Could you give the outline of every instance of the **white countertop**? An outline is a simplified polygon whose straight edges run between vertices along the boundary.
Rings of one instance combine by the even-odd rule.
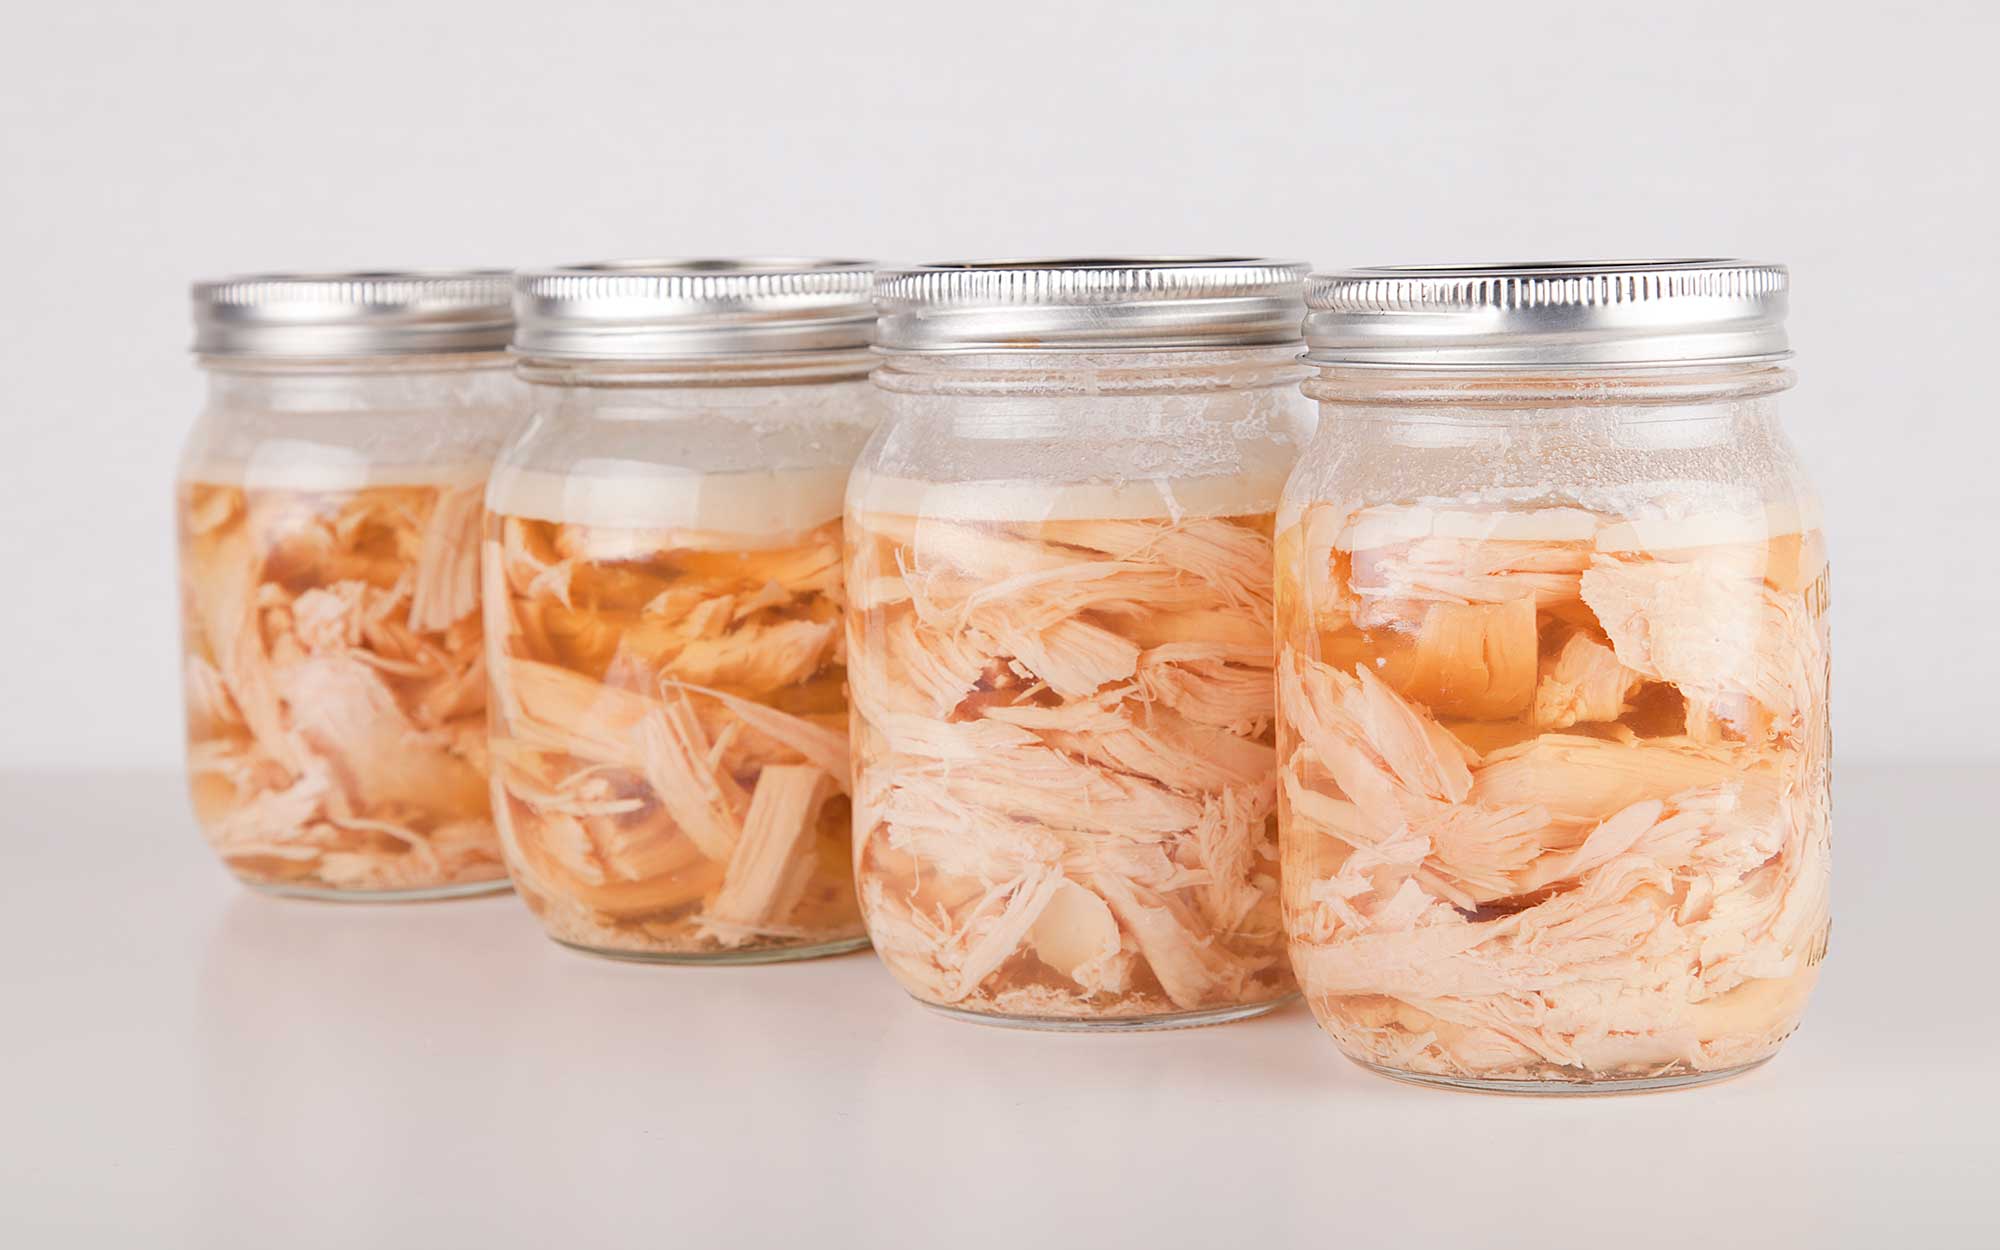
[[[1826,973],[1803,1028],[1765,1068],[1719,1087],[1622,1098],[1495,1098],[1408,1088],[1351,1067],[1297,1004],[1257,1021],[1192,1031],[1087,1038],[982,1028],[939,1018],[908,1000],[869,955],[740,969],[656,968],[597,960],[554,946],[512,896],[400,907],[315,904],[261,897],[235,885],[201,846],[172,775],[0,774],[0,962],[7,986],[0,1108],[0,1245],[204,1246],[855,1246],[1387,1246],[2000,1245],[2000,981],[1992,954],[2000,848],[1993,803],[2000,765],[1923,769],[1841,766],[1837,781],[1835,931]]]

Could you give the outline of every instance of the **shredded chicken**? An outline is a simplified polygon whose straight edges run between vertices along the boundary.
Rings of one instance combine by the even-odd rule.
[[[637,957],[700,958],[858,944],[863,934],[852,882],[839,521],[777,537],[577,524],[488,513],[485,564],[495,710],[493,740],[496,811],[516,887],[558,941]]]
[[[480,476],[456,485],[374,485],[351,491],[255,489],[196,481],[184,485],[179,498],[187,724],[193,802],[205,834],[233,871],[249,882],[297,890],[378,893],[448,890],[505,880],[488,806],[484,725],[485,685],[477,579]]]
[[[1733,1069],[1768,1057],[1797,1024],[1827,942],[1829,845],[1824,552],[1818,534],[1699,513],[1671,521],[1476,500],[1346,510],[1313,505],[1280,537],[1278,674],[1286,921],[1302,989],[1321,1023],[1352,1056],[1387,1069],[1461,1079],[1583,1082],[1658,1077]]]
[[[972,521],[865,511],[850,516],[847,580],[868,596],[847,618],[856,741],[856,877],[876,948],[906,987],[925,1001],[990,1015],[1049,1020],[1166,1017],[1271,1002],[1291,992],[1277,893],[1271,646],[1270,516]]]

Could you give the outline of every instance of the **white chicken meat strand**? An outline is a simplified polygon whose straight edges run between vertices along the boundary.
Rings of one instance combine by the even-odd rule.
[[[1092,517],[1087,494],[1026,508],[991,506],[999,496],[960,486],[924,499],[954,504],[953,516],[851,510],[847,580],[868,602],[848,614],[849,679],[855,714],[857,877],[872,939],[893,971],[920,999],[986,1014],[1051,1020],[1163,1016],[1267,1002],[1291,991],[1276,901],[1269,514],[1165,517],[1113,506]]]
[[[1816,533],[1801,532],[1796,511],[1716,512],[1670,498],[1615,514],[1513,499],[1304,510],[1279,542],[1282,654],[1278,665],[1287,921],[1302,987],[1321,1022],[1354,1057],[1394,1070],[1457,1078],[1584,1081],[1724,1070],[1766,1058],[1795,1026],[1824,950],[1828,893],[1823,555]]]

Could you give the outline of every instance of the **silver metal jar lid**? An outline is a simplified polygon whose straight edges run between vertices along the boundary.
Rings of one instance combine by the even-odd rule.
[[[1320,364],[1452,368],[1526,368],[1660,365],[1781,359],[1789,354],[1784,326],[1789,280],[1785,266],[1730,259],[1660,260],[1366,268],[1312,275],[1307,285],[1306,360]]]
[[[1134,257],[1130,258],[1006,260],[934,264],[883,273],[877,283],[878,348],[887,353],[946,353],[1220,348],[1297,342],[1302,314],[1305,262],[1241,257]]]
[[[512,331],[509,273],[498,270],[349,272],[246,275],[196,283],[190,287],[196,333],[193,351],[204,356],[306,360],[502,351]]]
[[[776,257],[760,258],[617,261],[519,272],[515,280],[515,352],[529,358],[622,361],[666,361],[737,356],[866,349],[871,342],[875,319],[871,296],[876,267],[870,262]]]

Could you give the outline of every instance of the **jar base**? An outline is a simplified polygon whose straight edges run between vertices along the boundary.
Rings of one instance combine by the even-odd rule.
[[[993,1027],[1032,1031],[1074,1033],[1122,1033],[1175,1030],[1222,1024],[1263,1015],[1296,999],[1295,993],[1256,1003],[1213,1009],[1145,1016],[1092,1018],[1019,1016],[977,1012],[916,999],[920,1004],[936,1014],[952,1019]]]
[[[511,880],[505,876],[492,880],[395,890],[347,890],[316,886],[254,881],[238,878],[245,886],[259,893],[280,897],[313,901],[364,904],[440,901],[506,893],[513,889]]]
[[[1650,1093],[1709,1085],[1735,1078],[1759,1068],[1773,1057],[1769,1055],[1749,1063],[1718,1070],[1646,1077],[1573,1080],[1488,1079],[1427,1074],[1392,1069],[1350,1057],[1350,1061],[1365,1070],[1402,1083],[1460,1092],[1535,1097],[1579,1097]]]
[[[615,961],[657,965],[716,966],[764,964],[796,961],[840,955],[865,949],[871,944],[865,936],[816,943],[733,951],[697,952],[645,951],[591,946],[558,938],[552,938],[558,945],[583,954]]]

